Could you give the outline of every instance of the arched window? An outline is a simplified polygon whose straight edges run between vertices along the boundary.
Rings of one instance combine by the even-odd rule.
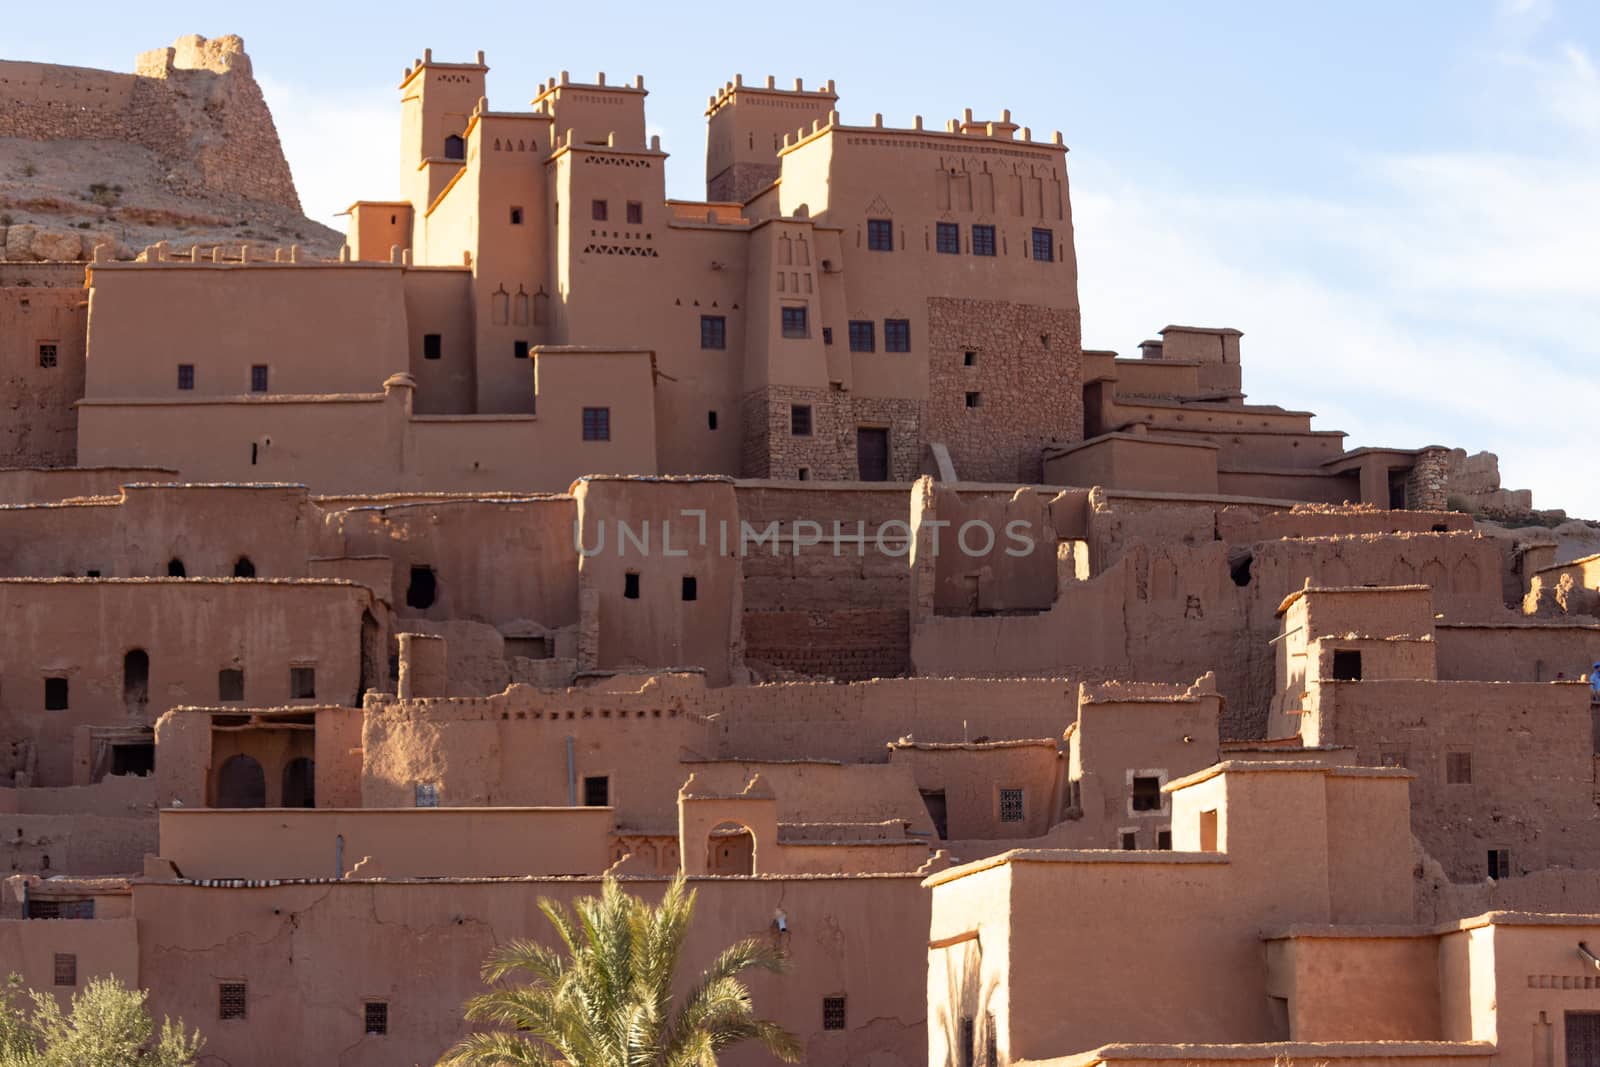
[[[142,714],[147,709],[149,701],[149,656],[143,649],[133,649],[125,653],[123,690],[126,709],[131,714]]]
[[[167,574],[172,577],[186,577],[186,569],[182,560],[175,557],[168,561]]]
[[[314,808],[314,761],[306,757],[300,757],[290,761],[285,767],[283,774],[281,806],[288,808]]]
[[[217,775],[214,806],[220,808],[260,808],[266,806],[266,786],[264,773],[259,761],[245,754],[236,754],[223,763]]]
[[[256,570],[252,561],[246,556],[242,556],[234,563],[233,576],[237,578],[252,578],[256,577]]]
[[[463,160],[465,156],[465,142],[461,136],[453,134],[445,137],[444,154],[446,159],[455,160]]]

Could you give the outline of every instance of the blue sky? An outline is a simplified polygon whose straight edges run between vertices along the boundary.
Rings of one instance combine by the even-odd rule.
[[[932,2],[691,7],[657,4],[522,5],[389,3],[371,8],[285,1],[224,12],[218,3],[77,4],[68,19],[47,5],[14,5],[0,25],[0,56],[129,70],[135,53],[187,33],[243,35],[274,113],[308,213],[326,222],[352,199],[395,192],[397,79],[425,46],[443,60],[487,51],[491,106],[521,108],[542,79],[565,68],[576,78],[646,76],[649,122],[669,152],[668,195],[703,196],[704,99],[731,76],[836,79],[844,121],[907,125],[920,112],[935,126],[967,107],[1067,137],[1086,345],[1134,353],[1137,342],[1171,321],[1243,329],[1245,387],[1252,400],[1318,411],[1317,428],[1348,430],[1350,446],[1446,444],[1498,452],[1505,485],[1535,489],[1536,503],[1600,518],[1600,479],[1591,476],[1589,377],[1600,365],[1600,4],[1537,0],[1413,3],[1043,3],[985,8]]]

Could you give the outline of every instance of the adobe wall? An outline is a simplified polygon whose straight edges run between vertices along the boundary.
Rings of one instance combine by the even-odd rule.
[[[240,560],[248,560],[259,578],[306,578],[308,559],[317,553],[321,532],[318,512],[301,486],[164,484],[133,483],[95,500],[4,508],[0,515],[0,575],[20,577],[87,575],[91,570],[106,578],[166,577],[171,561],[180,561],[188,577],[232,577]],[[242,524],[239,516],[248,512],[251,522]]]
[[[686,775],[676,758],[688,754],[713,755],[714,736],[699,714],[706,690],[699,677],[668,675],[607,688],[537,691],[519,685],[490,698],[400,701],[392,697],[369,696],[362,735],[361,807],[414,807],[418,783],[435,783],[440,807],[541,806],[582,803],[585,777],[607,777],[609,798],[619,832],[669,832],[676,829],[674,798]],[[569,777],[567,739],[573,738]]]
[[[984,739],[1057,738],[1076,714],[1077,679],[1053,678],[969,679],[914,678],[877,680],[845,686],[819,682],[787,682],[712,693],[710,699],[721,704],[716,722],[719,751],[727,758],[782,760],[803,753],[809,758],[880,763],[888,758],[886,746],[908,735],[920,742],[959,742]]]
[[[431,883],[355,881],[249,889],[217,889],[174,884],[140,884],[133,902],[140,926],[138,982],[152,991],[151,1011],[205,1023],[208,1053],[239,1067],[267,1067],[286,1061],[315,1063],[336,1040],[345,1063],[361,1065],[432,1061],[468,1030],[460,1015],[463,1000],[483,991],[478,966],[494,945],[522,936],[550,945],[554,932],[532,903],[537,896],[564,902],[600,891],[599,879],[514,880]],[[755,971],[745,977],[758,1012],[799,1035],[810,1063],[878,1063],[888,1067],[911,1067],[924,1061],[926,1039],[924,990],[903,978],[925,951],[929,903],[916,875],[818,878],[695,879],[699,920],[691,925],[680,973],[697,974],[731,941],[744,935],[776,940],[791,956],[791,971],[782,977]],[[246,1019],[216,1023],[219,977],[248,983]],[[388,1035],[364,1037],[363,1003],[372,998],[388,1002]],[[847,997],[847,1029],[822,1031],[822,997]],[[753,1067],[767,1058],[743,1045],[720,1058],[731,1067]],[[628,881],[628,890],[653,898],[663,880]],[[782,911],[788,932],[777,933],[773,917]],[[372,937],[373,916],[383,923],[384,936]]]
[[[935,745],[924,742],[891,746],[889,766],[906,768],[919,791],[941,793],[945,806],[949,846],[957,856],[971,857],[978,850],[962,843],[1038,837],[1046,832],[1061,816],[1066,764],[1054,740]],[[1000,789],[1022,791],[1022,819],[1002,821]],[[917,811],[915,803],[904,810]],[[930,846],[946,847],[930,841]]]
[[[277,133],[240,38],[231,35],[211,40],[194,35],[179,38],[174,46],[139,54],[134,74],[26,62],[0,61],[0,137],[44,140],[123,140],[152,149],[173,168],[178,184],[205,191],[275,204],[299,213],[300,205]]]
[[[57,502],[82,497],[118,497],[123,485],[135,482],[168,482],[175,473],[171,469],[120,467],[75,467],[54,469],[28,468],[0,469],[0,506]]]
[[[610,808],[533,808],[498,806],[492,809],[448,807],[423,809],[351,810],[244,809],[225,811],[171,807],[160,812],[160,858],[176,865],[186,879],[409,878],[469,878],[596,874],[607,868],[612,815]]]
[[[1439,624],[1435,630],[1440,679],[1468,681],[1555,682],[1560,674],[1573,683],[1594,673],[1593,664],[1600,661],[1600,625],[1589,623],[1530,625],[1505,622],[1490,626]]]
[[[328,532],[348,556],[388,556],[396,613],[402,619],[467,620],[487,623],[522,636],[572,625],[578,620],[578,554],[574,528],[578,508],[572,497],[564,495],[521,499],[463,499],[392,503],[381,499],[329,509],[324,521]],[[424,589],[412,590],[413,570],[420,568],[430,571],[434,581],[431,603],[422,604]]]
[[[73,403],[83,395],[85,379],[85,339],[87,320],[84,291],[76,288],[44,289],[30,288],[0,288],[0,393],[7,401],[7,417],[0,421],[0,467],[57,467],[73,465],[77,452],[77,419]]]
[[[136,920],[130,917],[88,919],[60,919],[44,921],[0,921],[0,958],[7,960],[8,972],[19,974],[26,988],[54,994],[64,1009],[69,997],[97,977],[114,976],[130,987],[138,985],[140,972],[138,927]],[[55,987],[55,963],[57,953],[74,956],[78,989]]]
[[[743,557],[743,623],[746,660],[761,676],[795,674],[851,681],[902,675],[909,671],[908,576],[905,554],[907,495],[904,487],[855,484],[739,482],[735,486],[740,522],[752,532]]]
[[[172,705],[211,702],[217,693],[219,668],[244,668],[246,699],[254,704],[289,704],[291,666],[314,666],[316,691],[323,699],[355,703],[360,667],[360,618],[370,599],[365,589],[343,583],[270,580],[161,579],[0,579],[0,621],[8,654],[0,674],[0,733],[11,742],[0,771],[30,771],[33,784],[59,786],[76,782],[84,756],[74,757],[73,732],[81,726],[150,725]],[[125,656],[137,648],[148,655],[148,678],[143,701],[125,691]],[[47,678],[67,679],[67,708],[46,710]]]
[[[1322,681],[1318,700],[1322,743],[1353,746],[1355,762],[1373,767],[1382,763],[1406,767],[1416,775],[1411,784],[1411,824],[1418,839],[1453,881],[1475,881],[1486,877],[1486,850],[1508,848],[1513,874],[1582,864],[1593,854],[1600,826],[1593,812],[1594,773],[1591,714],[1587,686],[1577,685],[1403,681]],[[1449,754],[1462,753],[1470,763],[1466,782],[1450,781]]]
[[[586,650],[580,637],[579,659],[583,668],[632,669],[671,665],[703,667],[709,685],[726,685],[744,680],[744,650],[742,636],[742,564],[735,554],[740,522],[730,478],[624,479],[584,477],[573,489],[583,530],[577,577],[585,632],[593,630],[593,648]]]

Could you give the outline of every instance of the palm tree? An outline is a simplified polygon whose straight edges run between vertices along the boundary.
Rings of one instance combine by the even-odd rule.
[[[614,879],[605,879],[601,896],[578,898],[571,910],[541,897],[539,908],[555,928],[565,951],[557,951],[528,940],[515,940],[495,950],[482,967],[484,981],[494,983],[516,973],[529,977],[527,984],[501,986],[466,1002],[466,1018],[512,1028],[472,1034],[448,1051],[438,1067],[715,1067],[721,1049],[755,1040],[783,1062],[799,1062],[803,1050],[797,1038],[772,1021],[756,1018],[750,995],[739,975],[751,967],[781,974],[788,958],[778,949],[755,938],[743,939],[724,950],[675,1006],[672,986],[697,897],[679,877],[672,882],[658,906],[624,892]]]

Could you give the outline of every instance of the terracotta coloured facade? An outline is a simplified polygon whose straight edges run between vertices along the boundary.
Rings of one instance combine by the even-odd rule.
[[[752,983],[758,1008],[799,1034],[811,1064],[1253,1064],[1600,1066],[1600,829],[1592,672],[1600,660],[1600,569],[1536,534],[1500,535],[1447,507],[1452,461],[1444,447],[1351,449],[1304,411],[1245,402],[1239,330],[1170,325],[1133,360],[1082,348],[1065,146],[1001,118],[902,128],[841,120],[836,89],[725,84],[708,102],[707,202],[667,201],[662,147],[646,136],[643,84],[547,78],[527,111],[489,109],[484,65],[423,56],[402,77],[402,201],[355,203],[339,261],[284,251],[271,262],[153,246],[139,262],[90,262],[85,288],[0,287],[0,380],[14,411],[0,479],[0,836],[11,873],[0,893],[0,961],[60,995],[101,973],[148,987],[154,1007],[202,1028],[213,1063],[428,1063],[467,1030],[459,1015],[489,948],[512,937],[550,938],[535,901],[592,893],[608,873],[648,896],[681,872],[702,892],[689,964],[746,935],[787,948],[793,973]]]

